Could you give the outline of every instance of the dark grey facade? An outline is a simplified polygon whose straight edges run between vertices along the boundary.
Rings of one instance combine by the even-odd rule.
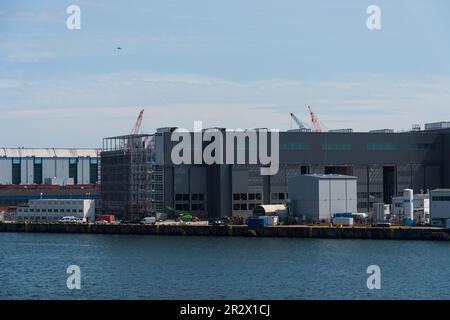
[[[256,205],[283,203],[288,197],[288,181],[290,177],[308,173],[329,174],[341,174],[357,176],[357,184],[358,212],[370,212],[373,203],[380,202],[390,203],[392,197],[401,194],[403,189],[410,188],[417,192],[450,186],[450,130],[444,130],[397,133],[346,133],[280,132],[279,172],[272,176],[261,176],[260,165],[233,164],[211,165],[174,165],[171,160],[172,147],[177,143],[171,141],[171,132],[176,128],[165,128],[155,133],[156,146],[152,151],[157,154],[155,164],[160,166],[163,192],[162,203],[157,210],[166,210],[168,206],[181,210],[201,213],[213,216],[248,215]],[[102,171],[102,182],[108,173],[104,165]]]

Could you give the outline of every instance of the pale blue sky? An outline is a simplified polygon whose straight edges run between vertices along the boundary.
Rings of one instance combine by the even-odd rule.
[[[148,133],[161,126],[180,126],[191,129],[195,120],[203,120],[206,126],[225,126],[230,128],[263,127],[289,129],[291,124],[289,113],[294,112],[308,122],[306,106],[311,105],[328,129],[349,127],[360,130],[379,128],[409,129],[412,124],[450,119],[450,1],[373,1],[355,0],[333,1],[264,0],[116,1],[13,1],[0,2],[0,146],[26,146],[94,147],[100,145],[102,137],[129,133],[141,107],[146,108],[142,130]],[[371,3],[381,7],[382,30],[370,32],[366,27],[366,9]],[[66,28],[67,8],[71,3],[81,6],[81,30],[70,31]]]

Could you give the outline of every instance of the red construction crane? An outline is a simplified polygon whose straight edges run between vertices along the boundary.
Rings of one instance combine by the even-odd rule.
[[[309,105],[308,108],[310,113],[312,125],[314,130],[312,131],[317,132],[322,132],[322,130],[321,126],[319,122],[319,120],[315,114],[311,109]]]
[[[135,124],[133,128],[131,133],[132,135],[139,134],[140,130],[140,128],[142,121],[144,110],[143,108],[140,112]]]

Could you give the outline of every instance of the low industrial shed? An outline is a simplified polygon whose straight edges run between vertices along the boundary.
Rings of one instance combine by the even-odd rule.
[[[330,174],[331,175],[317,174],[310,175],[302,175],[291,178],[288,182],[288,191],[293,215],[299,217],[302,221],[309,222],[317,222],[321,221],[330,222],[335,213],[349,212],[352,213],[357,212],[357,178],[353,176]]]

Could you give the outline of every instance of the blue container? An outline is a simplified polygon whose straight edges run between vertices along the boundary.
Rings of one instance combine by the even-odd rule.
[[[335,213],[334,216],[338,218],[352,218],[352,213],[350,212],[342,212],[340,213]]]
[[[408,219],[407,218],[404,222],[405,225],[410,226],[415,226],[416,224],[415,220]]]
[[[252,217],[247,219],[247,223],[248,227],[256,228],[260,228],[265,227],[269,225],[269,218],[266,216],[261,216],[259,217]]]

